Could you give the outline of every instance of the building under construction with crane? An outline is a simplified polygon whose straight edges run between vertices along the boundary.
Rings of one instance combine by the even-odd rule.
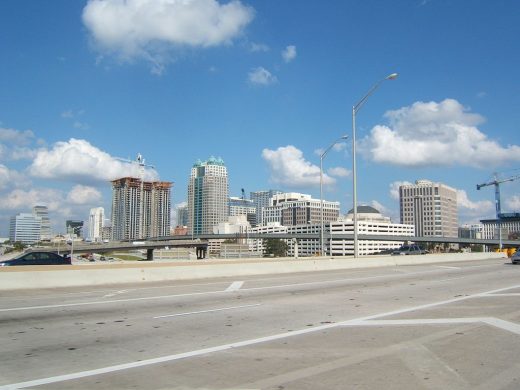
[[[493,180],[481,184],[477,184],[476,188],[479,190],[484,187],[490,186],[494,186],[495,190],[495,199],[496,219],[491,219],[481,220],[483,227],[483,239],[499,239],[499,248],[502,249],[502,239],[508,239],[511,234],[516,233],[516,234],[520,233],[520,213],[502,213],[501,206],[500,185],[507,182],[511,182],[520,179],[520,175],[516,175],[501,179],[499,177],[498,173],[493,173]]]
[[[124,177],[112,181],[112,212],[111,216],[113,240],[123,240],[144,239],[165,236],[170,234],[170,223],[171,191],[172,183],[161,181],[144,181],[144,175],[145,167],[155,168],[151,165],[146,164],[143,156],[139,153],[135,161],[118,158],[116,159],[132,164],[136,164],[139,168],[139,178],[131,177]]]

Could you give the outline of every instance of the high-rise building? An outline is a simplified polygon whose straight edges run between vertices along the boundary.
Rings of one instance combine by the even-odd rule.
[[[171,182],[164,182],[160,181],[150,182],[142,181],[137,178],[125,177],[112,181],[112,212],[111,217],[112,231],[112,238],[115,240],[121,240],[144,239],[153,237],[168,236],[170,232]]]
[[[188,230],[190,234],[209,234],[213,233],[213,226],[227,221],[228,209],[228,180],[227,169],[222,159],[212,157],[204,162],[198,161],[192,166],[190,179],[188,187]]]
[[[21,213],[17,215],[10,218],[10,227],[9,238],[11,242],[21,242],[25,244],[32,244],[40,241],[41,232],[42,218],[33,214],[29,213]]]
[[[188,206],[185,202],[184,204],[177,207],[177,226],[181,227],[184,226],[188,226],[188,217],[189,215],[188,210]]]
[[[89,218],[89,239],[93,242],[97,242],[102,241],[102,231],[104,220],[104,207],[98,207],[90,209]]]
[[[436,183],[426,180],[417,180],[415,184],[403,185],[399,187],[400,205],[400,220],[402,224],[413,224],[415,227],[415,235],[420,236],[449,237],[458,237],[457,196],[456,190],[441,183]]]
[[[282,193],[273,195],[271,198],[269,207],[264,207],[262,220],[264,225],[278,222],[284,226],[302,225],[321,222],[321,203],[320,199],[313,199],[310,195],[297,193]],[[333,222],[338,220],[340,203],[323,200],[323,218],[325,222]]]
[[[52,237],[52,232],[50,220],[47,206],[38,205],[33,207],[33,215],[40,217],[42,220],[41,225],[40,240],[50,240]]]
[[[263,191],[258,191],[250,192],[250,198],[253,202],[254,206],[256,210],[256,221],[257,225],[263,225],[262,214],[263,208],[270,206],[270,200],[274,195],[283,193],[282,191],[276,190],[267,190]]]
[[[80,220],[66,220],[66,232],[69,236],[73,237],[75,236],[79,237],[82,237],[82,232],[84,224],[84,222]]]
[[[246,199],[239,197],[229,197],[229,209],[228,214],[230,217],[241,216],[245,216],[247,220],[251,226],[257,226],[256,213],[256,209],[252,200]]]

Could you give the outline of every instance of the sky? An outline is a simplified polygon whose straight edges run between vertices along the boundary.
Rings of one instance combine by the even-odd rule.
[[[35,205],[48,205],[55,233],[65,231],[65,219],[88,219],[89,208],[103,206],[108,217],[111,209],[111,179],[139,175],[138,165],[132,162],[140,152],[148,165],[145,178],[172,181],[172,208],[186,200],[188,179],[194,161],[222,157],[228,169],[230,196],[268,189],[305,193],[319,199],[320,154],[342,136],[349,135],[347,142],[339,142],[324,157],[324,199],[340,202],[343,214],[352,208],[352,108],[376,83],[383,81],[356,114],[358,203],[372,205],[399,223],[398,185],[424,179],[443,183],[458,190],[459,224],[472,223],[495,215],[493,186],[476,191],[476,184],[490,182],[497,171],[500,179],[520,175],[520,93],[518,73],[520,66],[520,2],[513,0],[402,0],[390,2],[382,0],[234,0],[2,0],[0,6],[0,236],[8,236],[10,217],[20,212],[30,212]],[[502,212],[520,212],[520,179],[501,185]],[[400,74],[395,80],[383,80],[394,71]]]

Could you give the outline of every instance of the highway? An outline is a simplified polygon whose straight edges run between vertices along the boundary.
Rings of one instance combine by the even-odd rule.
[[[518,389],[520,383],[520,266],[514,266],[504,259],[422,265],[213,279],[129,285],[33,290],[2,291],[0,298],[0,389],[141,389],[154,390],[177,389],[403,389]]]

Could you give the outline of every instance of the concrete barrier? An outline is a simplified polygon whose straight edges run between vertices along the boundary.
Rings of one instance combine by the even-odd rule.
[[[86,286],[110,284],[136,283],[183,280],[217,277],[235,277],[242,276],[346,269],[427,264],[460,261],[466,261],[490,259],[505,260],[506,256],[501,253],[458,253],[456,254],[432,254],[417,256],[370,256],[354,259],[350,257],[338,258],[305,258],[220,260],[208,260],[173,262],[158,262],[110,263],[106,264],[90,263],[68,266],[46,266],[4,267],[0,268],[0,290]]]

